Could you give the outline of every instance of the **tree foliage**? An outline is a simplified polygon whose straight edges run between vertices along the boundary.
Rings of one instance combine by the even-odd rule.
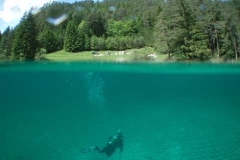
[[[64,47],[65,51],[70,52],[76,52],[80,50],[81,44],[78,34],[76,25],[75,24],[73,21],[69,21],[67,27],[64,40]]]
[[[75,52],[87,50],[123,50],[133,48],[139,48],[153,45],[158,53],[168,54],[169,58],[174,57],[179,59],[198,60],[206,60],[210,58],[238,59],[240,50],[240,2],[237,0],[175,0],[149,0],[145,1],[141,0],[106,0],[99,2],[85,0],[72,3],[60,2],[54,1],[47,3],[41,8],[41,12],[35,15],[30,14],[25,14],[17,27],[12,30],[8,28],[1,34],[0,51],[1,57],[8,58],[11,53],[17,60],[21,57],[28,59],[33,59],[36,51],[45,48],[48,53],[63,49],[69,52]],[[49,19],[56,20],[63,15],[67,16],[66,20],[59,24],[49,23]],[[39,43],[36,40],[36,36]]]
[[[10,57],[11,53],[11,48],[13,37],[13,31],[9,28],[11,27],[7,27],[5,31],[3,32],[0,45],[0,54],[2,59],[8,59]]]
[[[49,53],[53,52],[58,50],[58,44],[56,36],[54,32],[55,31],[53,31],[50,29],[46,29],[43,33],[43,35],[41,41],[43,48],[46,49],[46,52]]]
[[[158,16],[158,20],[155,26],[155,47],[158,51],[162,53],[166,53],[177,58],[182,59],[206,60],[212,57],[222,57],[233,58],[235,52],[235,57],[237,60],[239,53],[238,49],[239,44],[238,35],[238,29],[239,25],[233,22],[238,22],[236,18],[236,11],[233,9],[231,1],[221,1],[201,0],[197,1],[183,0],[168,0],[164,3],[162,11]]]
[[[22,19],[20,24],[17,26],[15,35],[12,46],[12,52],[14,59],[22,59],[31,60],[35,59],[35,55],[38,47],[37,34],[37,30],[35,22],[32,14],[29,12],[30,13],[26,13]]]

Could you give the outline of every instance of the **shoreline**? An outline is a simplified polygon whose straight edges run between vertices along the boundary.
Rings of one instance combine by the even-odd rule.
[[[217,59],[216,57],[210,58],[211,59],[205,61],[195,60],[179,60],[173,57],[169,59],[167,54],[157,54],[155,50],[151,47],[144,47],[146,48],[136,49],[132,49],[121,51],[113,51],[109,50],[103,51],[85,51],[73,53],[71,52],[67,52],[63,50],[57,51],[58,52],[39,54],[41,55],[36,55],[35,62],[90,62],[94,62],[119,63],[201,63],[222,64],[239,64],[240,60],[230,59],[231,60]],[[18,62],[23,62],[26,60],[8,60],[0,59],[0,63],[4,63],[7,62],[11,63]]]
[[[194,60],[178,60],[174,58],[169,59],[167,54],[156,54],[155,50],[154,49],[150,47],[145,47],[147,48],[135,49],[131,49],[123,51],[87,51],[73,53],[62,50],[53,53],[45,54],[41,55],[40,59],[35,61],[40,61],[61,62],[104,62],[125,63],[136,63],[140,62],[145,63],[218,63],[239,63],[240,61],[240,60],[225,60],[221,59],[219,60],[216,58],[212,58],[206,61]],[[94,55],[91,53],[96,52],[98,53],[98,55]],[[111,52],[111,54],[106,54],[106,52]],[[120,54],[118,53],[124,52],[124,54]],[[134,54],[127,54],[131,52]],[[146,58],[148,59],[143,59]]]

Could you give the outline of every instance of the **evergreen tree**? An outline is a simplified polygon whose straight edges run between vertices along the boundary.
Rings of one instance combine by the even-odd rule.
[[[44,49],[46,49],[46,52],[49,53],[53,52],[58,50],[58,44],[57,39],[54,33],[51,29],[46,29],[46,32],[45,30],[42,38],[42,44]]]
[[[12,47],[12,51],[14,59],[17,59],[22,58],[28,60],[33,60],[37,51],[38,46],[37,35],[37,30],[35,22],[33,16],[30,10],[30,12],[25,14],[20,23],[17,27],[16,29],[16,33],[13,42]]]
[[[211,54],[210,55],[210,50],[208,47],[208,36],[202,29],[202,25],[200,22],[195,25],[195,27],[194,25],[190,32],[191,39],[184,45],[182,47],[183,52],[187,53],[186,54],[186,58],[192,60],[206,60],[210,58]]]
[[[96,36],[92,36],[90,40],[90,45],[92,50],[98,50],[98,46],[97,37]]]
[[[236,17],[232,15],[229,15],[231,16],[227,18],[225,22],[225,29],[222,42],[221,52],[224,59],[231,59],[235,58],[237,60],[239,57],[238,47],[239,45],[239,36],[240,36],[237,24],[238,21]]]
[[[57,49],[58,50],[64,49],[64,39],[65,35],[64,37],[65,33],[66,32],[61,31],[63,32],[59,31],[56,31],[56,37],[58,46]]]
[[[105,0],[100,2],[88,1],[84,1],[76,2],[72,4],[54,1],[46,4],[41,8],[41,12],[33,16],[38,28],[32,29],[29,20],[26,13],[17,27],[6,36],[1,33],[0,54],[8,57],[11,50],[16,59],[19,59],[20,55],[24,58],[29,59],[33,59],[34,55],[32,46],[37,47],[31,39],[31,45],[28,37],[34,37],[37,33],[37,36],[41,42],[41,47],[45,46],[49,52],[62,49],[72,52],[94,49],[112,49],[119,50],[149,46],[154,46],[158,53],[164,53],[177,58],[184,59],[196,59],[201,60],[209,58],[209,48],[211,52],[211,57],[215,57],[227,59],[232,58],[238,59],[240,50],[240,36],[239,32],[240,28],[240,2],[237,0],[174,0],[149,0],[145,1],[141,0]],[[59,24],[57,23],[46,22],[47,17],[55,20],[64,14],[67,15],[67,19]],[[46,34],[46,28],[51,28],[50,32]],[[14,44],[11,40],[14,35]]]
[[[70,52],[76,52],[80,50],[81,42],[79,40],[77,29],[77,28],[74,22],[70,21],[69,20],[67,27],[64,40],[64,47],[65,51]]]
[[[7,38],[6,49],[5,56],[8,60],[11,56],[11,47],[13,42],[14,36],[14,30],[10,30],[10,31]]]
[[[84,36],[84,49],[86,50],[90,50],[91,49],[90,40],[89,36],[86,34]]]
[[[92,32],[92,33],[98,37],[102,36],[105,32],[105,30],[104,23],[105,23],[101,12],[90,12],[85,19],[85,21],[88,27]]]
[[[186,0],[177,0],[177,2],[180,14],[179,12],[179,14],[182,20],[181,22],[180,20],[179,27],[182,29],[183,33],[183,41],[181,41],[180,39],[179,44],[181,44],[180,49],[178,49],[179,52],[177,56],[180,58],[188,59],[192,57],[190,56],[189,58],[189,53],[191,56],[192,52],[191,49],[190,49],[192,40],[193,38],[191,34],[192,31],[195,24],[195,21],[193,13],[191,8],[189,4]],[[187,51],[186,49],[187,47]],[[190,54],[189,52],[190,51]]]
[[[184,42],[184,38],[186,37],[186,30],[184,27],[184,18],[182,15],[182,11],[180,6],[178,0],[168,0],[168,1],[164,3],[162,12],[161,12],[159,16],[159,20],[155,27],[155,31],[156,39],[155,48],[159,51],[163,53],[168,53],[168,54],[170,58],[170,54],[174,54],[179,56],[179,58],[182,54],[182,53],[180,48]]]
[[[234,56],[236,60],[238,60],[240,55],[240,1],[233,0],[228,6],[226,11],[225,14],[227,15],[226,22],[226,28],[227,34],[231,36],[229,38],[232,43],[232,47],[230,45],[229,50],[228,54],[229,53],[231,52],[231,49],[230,48],[233,48],[232,50],[234,50]],[[235,9],[235,10],[233,9],[234,7]],[[226,14],[227,13],[229,14]]]
[[[3,56],[1,57],[5,57],[6,59],[7,48],[8,50],[7,45],[10,32],[10,27],[7,27],[5,31],[3,32],[2,36],[2,40],[0,42],[1,42],[0,45],[0,54]]]
[[[164,16],[163,13],[159,15],[159,19],[154,29],[155,40],[154,45],[155,49],[160,53],[166,53],[168,54],[168,58],[170,58],[170,44],[169,42],[171,41],[170,36],[170,31],[166,24],[166,22],[163,16]]]
[[[87,38],[88,38],[87,35],[89,34],[88,31],[87,26],[85,21],[83,20],[79,25],[77,31],[78,29],[78,37],[80,44],[79,48],[81,52],[82,51],[85,50],[85,43],[90,43],[86,41],[89,41]],[[85,39],[86,37],[86,40]]]

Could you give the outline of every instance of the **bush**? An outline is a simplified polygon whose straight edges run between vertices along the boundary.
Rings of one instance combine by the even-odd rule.
[[[145,48],[135,51],[134,54],[133,60],[140,61],[145,60],[149,60],[152,58],[147,55],[151,54],[155,52],[153,48],[149,47],[145,47]]]
[[[225,60],[231,59],[234,59],[235,53],[234,55],[234,51],[230,49],[230,50],[227,51],[225,55],[224,55],[221,57]]]
[[[145,40],[143,36],[136,36],[133,41],[133,47],[136,48],[143,48],[145,45]]]
[[[108,37],[106,40],[106,49],[111,50],[116,50],[117,42],[116,44],[115,38],[111,37]]]
[[[90,41],[91,49],[94,50],[98,51],[99,50],[105,50],[106,49],[105,44],[105,39],[101,37],[92,36]]]

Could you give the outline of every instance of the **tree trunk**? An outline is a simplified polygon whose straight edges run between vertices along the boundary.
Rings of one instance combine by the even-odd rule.
[[[220,59],[220,55],[219,46],[218,35],[216,30],[216,37],[217,45],[218,57],[218,61]]]
[[[167,46],[168,50],[167,48],[168,55],[168,59],[170,59],[170,55],[169,46],[168,39],[167,41]]]
[[[238,60],[238,53],[237,48],[236,39],[234,35],[233,34],[232,32],[232,40],[234,47],[235,55],[235,59]]]

